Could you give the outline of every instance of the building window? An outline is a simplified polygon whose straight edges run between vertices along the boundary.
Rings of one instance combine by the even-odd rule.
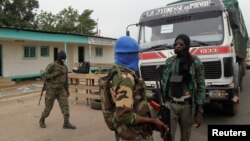
[[[36,56],[36,47],[34,46],[24,46],[24,58],[35,58]]]
[[[41,56],[44,57],[48,57],[49,55],[49,47],[47,46],[41,46]]]
[[[96,48],[96,57],[102,57],[103,55],[103,48]]]

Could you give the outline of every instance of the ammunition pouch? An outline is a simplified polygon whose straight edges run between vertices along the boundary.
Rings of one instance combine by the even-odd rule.
[[[170,95],[173,97],[180,98],[183,94],[183,85],[184,87],[183,80],[183,76],[181,75],[172,75],[170,78]]]

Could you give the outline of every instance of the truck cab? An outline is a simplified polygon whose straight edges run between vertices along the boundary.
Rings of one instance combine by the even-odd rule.
[[[240,30],[236,30],[232,26],[235,21],[230,14],[224,4],[222,0],[195,0],[197,1],[178,2],[159,8],[146,11],[142,13],[139,24],[139,37],[138,41],[141,49],[139,66],[140,74],[146,83],[148,93],[155,94],[156,84],[156,66],[159,66],[160,74],[161,76],[166,59],[174,55],[173,44],[176,37],[180,34],[187,34],[191,40],[190,54],[198,56],[201,60],[203,64],[205,73],[206,93],[206,103],[215,102],[222,103],[225,112],[231,115],[235,115],[237,112],[237,106],[239,102],[239,96],[242,85],[242,78],[244,75],[244,63],[246,50],[245,47],[238,46],[235,38],[239,38],[243,37]]]

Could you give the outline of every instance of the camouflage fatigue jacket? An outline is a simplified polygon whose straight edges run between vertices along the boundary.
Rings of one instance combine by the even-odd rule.
[[[49,64],[46,68],[44,74],[45,80],[47,81],[46,85],[46,89],[65,89],[66,93],[68,90],[68,78],[67,74],[68,70],[67,66],[63,64],[63,65],[58,64],[56,60],[55,62]],[[55,76],[54,74],[56,71],[60,73],[60,75],[59,76]]]
[[[191,78],[191,82],[189,82],[188,87],[189,91],[191,92],[192,100],[192,115],[196,114],[195,113],[195,106],[198,104],[203,104],[205,100],[205,82],[203,66],[199,58],[198,57],[193,55],[192,57],[193,59],[192,64],[190,70]],[[165,99],[168,95],[168,92],[170,84],[169,85],[169,80],[171,76],[171,74],[173,70],[172,68],[179,68],[179,58],[175,57],[177,56],[173,56],[167,59],[164,67],[163,76],[163,84],[162,84]]]
[[[116,105],[114,113],[114,117],[118,127],[117,131],[119,135],[122,139],[131,140],[138,139],[139,136],[143,136],[141,137],[146,138],[152,135],[152,127],[150,130],[150,126],[146,125],[139,125],[138,122],[139,121],[141,117],[150,117],[149,105],[146,99],[145,90],[145,83],[141,80],[139,80],[135,73],[131,70],[122,66],[117,65],[115,66],[119,67],[118,71],[113,77],[111,81],[111,86],[110,91],[112,98],[112,100],[115,104]]]

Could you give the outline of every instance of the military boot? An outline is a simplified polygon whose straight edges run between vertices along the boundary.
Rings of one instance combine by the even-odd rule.
[[[46,128],[45,119],[46,118],[41,116],[40,121],[39,119],[39,124],[41,128]]]
[[[63,127],[65,129],[76,129],[76,126],[72,125],[69,121],[65,121]]]

